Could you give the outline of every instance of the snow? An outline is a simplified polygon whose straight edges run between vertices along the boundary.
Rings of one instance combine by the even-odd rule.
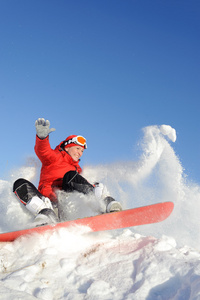
[[[176,140],[176,130],[167,124],[161,126],[150,126],[143,129],[144,136],[140,142],[141,154],[137,161],[120,162],[107,165],[85,166],[84,175],[91,181],[99,181],[106,185],[111,195],[121,202],[125,209],[165,201],[173,201],[175,206],[173,213],[166,221],[160,223],[112,231],[93,233],[86,227],[75,227],[68,229],[62,229],[41,235],[37,234],[22,237],[11,243],[0,243],[1,278],[0,299],[31,299],[57,300],[66,299],[109,300],[114,299],[139,300],[143,299],[152,300],[177,300],[200,299],[200,239],[199,230],[200,220],[199,216],[200,206],[200,186],[189,181],[173,148],[173,144]],[[0,208],[1,212],[0,231],[4,232],[27,227],[34,219],[18,201],[12,191],[12,183],[18,178],[23,177],[37,184],[39,171],[38,164],[34,163],[11,172],[8,181],[0,180]],[[76,195],[67,207],[71,218],[94,212],[97,208],[92,199]],[[80,210],[80,203],[84,204]]]

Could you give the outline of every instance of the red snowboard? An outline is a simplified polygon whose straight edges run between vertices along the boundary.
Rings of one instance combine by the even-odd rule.
[[[49,230],[55,230],[59,228],[64,228],[77,225],[81,225],[90,227],[92,231],[101,231],[108,230],[117,229],[135,226],[154,223],[160,222],[166,219],[171,213],[173,209],[174,205],[172,202],[164,202],[160,203],[136,208],[113,213],[109,213],[75,220],[62,222],[52,225],[46,225],[12,232],[2,233],[0,235],[0,242],[5,242],[12,241],[19,237],[23,235],[27,235],[33,233],[39,233],[41,234]]]

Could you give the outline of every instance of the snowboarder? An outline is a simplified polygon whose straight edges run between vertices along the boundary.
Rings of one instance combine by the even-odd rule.
[[[77,135],[70,135],[53,150],[50,145],[49,140],[49,134],[55,130],[54,128],[50,128],[50,121],[40,118],[35,121],[36,134],[35,152],[42,164],[38,189],[38,191],[33,184],[25,179],[21,178],[15,181],[13,187],[13,191],[20,200],[26,207],[26,208],[36,216],[36,221],[46,223],[56,223],[58,219],[52,207],[58,203],[57,191],[62,190],[69,192],[77,191],[85,194],[94,193],[97,200],[104,198],[107,213],[122,210],[120,203],[114,200],[112,197],[108,196],[104,197],[103,193],[104,187],[102,183],[90,184],[81,174],[82,169],[79,164],[80,158],[87,147],[86,140],[84,137]]]

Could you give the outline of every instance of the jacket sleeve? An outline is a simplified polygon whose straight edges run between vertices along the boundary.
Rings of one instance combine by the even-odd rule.
[[[36,140],[34,149],[36,154],[42,163],[43,164],[48,165],[55,161],[56,159],[56,154],[53,149],[52,150],[49,141],[49,136],[44,139],[40,139],[36,134]]]

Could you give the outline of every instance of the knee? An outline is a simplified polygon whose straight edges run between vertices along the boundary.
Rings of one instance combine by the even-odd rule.
[[[27,180],[23,179],[24,178],[20,178],[16,180],[13,184],[13,190],[14,194],[15,192],[18,188],[24,184],[26,184]]]
[[[21,178],[15,181],[13,185],[13,191],[18,198],[22,203],[26,205],[27,202],[32,199],[32,197],[36,195],[40,198],[42,198],[42,196],[41,194],[32,183],[25,179]]]
[[[69,171],[66,173],[65,174],[63,178],[63,182],[67,183],[71,183],[69,182],[72,181],[77,175],[78,174],[77,171]]]

